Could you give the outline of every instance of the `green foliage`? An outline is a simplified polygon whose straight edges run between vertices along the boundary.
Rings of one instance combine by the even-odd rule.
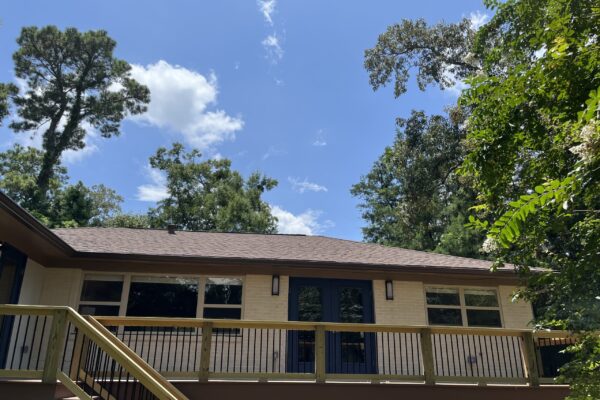
[[[430,84],[436,83],[443,89],[454,85],[456,79],[463,79],[476,70],[477,66],[470,58],[469,54],[474,33],[470,22],[467,18],[456,24],[450,24],[440,23],[430,27],[422,18],[415,21],[403,20],[399,24],[390,25],[386,32],[380,35],[376,45],[372,48],[365,51],[365,59],[364,66],[369,71],[370,83],[374,90],[394,81],[394,93],[397,98],[406,91],[409,74],[412,69],[418,69],[417,82],[422,91]]]
[[[16,86],[9,84],[4,84],[0,83],[0,125],[3,119],[9,114],[9,103],[10,97],[16,94],[17,90]]]
[[[68,149],[79,150],[85,147],[84,139],[89,127],[97,129],[103,137],[118,135],[120,123],[127,113],[136,114],[144,112],[149,101],[149,90],[130,77],[130,66],[126,61],[115,58],[112,54],[116,44],[104,31],[79,32],[76,28],[67,28],[63,32],[53,25],[42,28],[24,27],[17,41],[19,48],[13,55],[16,77],[24,80],[27,86],[25,91],[14,96],[13,101],[18,116],[10,125],[16,132],[28,132],[43,129],[43,161],[36,179],[38,187],[37,196],[42,200],[47,194],[55,167],[60,161],[61,154]]]
[[[454,172],[462,161],[464,154],[461,143],[465,133],[456,122],[439,115],[427,117],[424,113],[414,111],[408,120],[398,120],[398,132],[394,144],[387,148],[368,174],[352,188],[351,193],[362,199],[363,218],[369,223],[362,231],[366,240],[383,244],[464,256],[480,257],[479,248],[483,239],[480,233],[464,227],[467,204],[474,200],[474,194],[465,181],[458,178]]]
[[[598,370],[600,363],[600,337],[596,334],[588,334],[581,337],[577,344],[571,347],[568,352],[572,354],[574,358],[570,363],[561,370],[561,375],[558,382],[565,383],[570,383],[571,394],[568,398],[577,399],[600,399],[600,385],[598,385]]]
[[[274,188],[277,184],[276,180],[254,173],[245,180],[237,171],[231,170],[231,161],[226,159],[199,161],[200,153],[196,150],[186,152],[182,144],[174,143],[171,149],[161,148],[150,159],[150,166],[165,173],[169,196],[159,202],[157,208],[150,210],[149,216],[152,226],[164,227],[169,223],[174,223],[183,229],[209,231],[274,233],[276,229],[276,219],[272,216],[269,205],[261,199],[263,193]]]
[[[415,41],[409,24],[397,26],[380,37],[376,48],[367,53],[367,67],[371,74],[371,83],[375,89],[395,79],[396,96],[404,92],[410,67],[419,67],[417,79],[423,83],[422,74],[439,83],[440,73],[432,73],[421,67],[439,59],[446,65],[433,71],[454,66],[457,76],[466,78],[468,85],[459,99],[459,106],[466,114],[465,126],[467,133],[464,143],[466,155],[458,173],[470,182],[477,194],[477,203],[469,208],[484,220],[471,215],[468,225],[488,232],[485,247],[492,251],[498,263],[510,262],[515,264],[525,280],[526,288],[518,295],[540,305],[536,317],[537,325],[586,332],[600,330],[600,270],[597,265],[600,258],[600,103],[598,94],[600,86],[600,7],[597,0],[488,0],[484,3],[493,10],[494,16],[472,36],[466,33],[432,53],[430,44],[421,52]],[[572,385],[571,399],[599,398],[600,369],[598,359],[598,334],[589,336],[571,349],[575,360],[562,371],[564,380]],[[428,28],[417,33],[425,43],[436,30]],[[462,64],[450,58],[450,54],[460,54],[471,68],[462,68]],[[442,24],[439,29],[457,29],[457,24]]]
[[[152,224],[148,215],[142,214],[129,214],[119,213],[105,219],[96,225],[105,227],[134,228],[141,229],[144,228],[153,228]]]
[[[49,183],[49,190],[46,198],[42,203],[36,198],[37,186],[37,177],[42,167],[44,155],[43,151],[30,147],[16,146],[0,154],[0,190],[10,197],[47,225],[51,227],[69,227],[93,225],[101,224],[104,219],[109,218],[114,214],[120,212],[120,204],[123,200],[115,191],[103,185],[95,185],[89,188],[80,181],[70,186],[66,169],[59,164],[55,164],[52,178]]]

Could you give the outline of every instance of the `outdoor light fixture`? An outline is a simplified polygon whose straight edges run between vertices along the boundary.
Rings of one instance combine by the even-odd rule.
[[[279,275],[273,275],[272,278],[272,295],[279,295],[280,287],[280,279]]]
[[[384,282],[386,283],[385,284],[386,300],[393,300],[393,282],[390,280],[388,280]]]

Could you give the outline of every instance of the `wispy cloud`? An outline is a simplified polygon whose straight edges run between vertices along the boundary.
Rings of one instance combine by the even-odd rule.
[[[266,36],[261,42],[266,54],[265,57],[271,64],[276,64],[282,60],[284,53],[281,34],[279,34],[273,17],[276,12],[277,0],[258,0],[257,2],[259,11],[272,30],[272,33]]]
[[[216,105],[218,93],[217,77],[213,72],[207,77],[195,71],[161,60],[156,63],[145,66],[132,64],[132,77],[150,88],[151,100],[146,113],[131,118],[136,121],[171,130],[182,135],[185,141],[192,146],[201,150],[209,149],[227,140],[234,140],[236,132],[242,129],[244,122],[240,117],[234,117],[219,109],[208,110],[212,106]]]
[[[303,193],[307,191],[318,192],[327,192],[328,190],[326,187],[313,182],[309,182],[306,178],[302,181],[297,178],[288,177],[288,181],[292,184],[292,189],[299,193]]]
[[[319,129],[317,132],[316,138],[312,143],[312,145],[318,147],[322,147],[327,146],[327,142],[325,139],[325,137],[323,129]]]
[[[279,233],[290,234],[297,234],[314,235],[319,234],[328,229],[333,227],[334,223],[330,220],[320,221],[320,218],[323,213],[322,211],[309,209],[300,214],[296,215],[275,205],[271,205],[271,213],[278,219],[277,227]]]
[[[276,1],[277,0],[258,0],[257,4],[258,4],[260,12],[262,13],[265,20],[269,25],[273,26],[274,22],[273,21],[273,15],[275,11]]]
[[[266,57],[271,63],[277,64],[283,57],[283,50],[280,43],[280,40],[277,35],[274,33],[268,36],[261,42],[266,52]]]
[[[469,14],[469,19],[471,22],[472,28],[476,30],[480,28],[483,25],[489,20],[489,15],[478,10]]]
[[[288,153],[286,151],[281,149],[274,146],[270,146],[267,151],[262,157],[263,162],[264,161],[274,156],[278,156],[283,155]]]
[[[136,198],[141,201],[157,202],[166,198],[169,196],[168,190],[166,186],[166,177],[159,171],[148,166],[145,167],[146,174],[151,183],[138,186]]]

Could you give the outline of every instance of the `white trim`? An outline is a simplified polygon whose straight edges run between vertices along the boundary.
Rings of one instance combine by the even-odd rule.
[[[461,310],[461,315],[462,325],[455,325],[468,327],[467,310],[485,310],[498,311],[500,319],[500,328],[504,328],[504,317],[499,292],[499,288],[495,286],[471,286],[449,285],[423,285],[423,290],[425,310],[425,318],[428,325],[437,326],[449,326],[445,325],[429,324],[428,308],[459,309]],[[498,305],[495,307],[491,306],[487,307],[479,306],[465,306],[464,290],[481,289],[495,292]],[[458,291],[460,305],[449,305],[427,304],[427,293],[428,289],[457,289]]]
[[[119,316],[126,316],[131,282],[158,282],[181,283],[178,280],[194,281],[198,286],[198,299],[196,307],[196,318],[203,318],[203,311],[205,307],[214,308],[238,308],[241,310],[240,315],[242,320],[244,317],[244,307],[246,299],[245,276],[233,275],[205,274],[201,275],[193,274],[182,274],[148,273],[128,272],[120,273],[100,271],[95,271],[92,273],[83,272],[79,284],[79,290],[77,294],[77,309],[81,305],[100,305],[119,306]],[[97,278],[101,277],[114,278],[109,280],[115,280],[116,275],[122,277],[123,285],[120,301],[112,302],[90,301],[81,301],[81,294],[86,277],[92,277]],[[209,278],[221,278],[236,279],[241,282],[242,290],[242,304],[204,304],[205,286]]]

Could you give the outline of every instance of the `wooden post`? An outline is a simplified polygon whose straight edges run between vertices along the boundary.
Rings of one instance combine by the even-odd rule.
[[[536,360],[536,352],[534,338],[532,332],[524,332],[522,335],[523,343],[523,347],[525,359],[525,365],[527,372],[530,387],[531,386],[539,386],[540,383],[538,366]]]
[[[50,333],[48,340],[42,378],[42,383],[56,383],[57,371],[62,354],[64,350],[64,346],[66,335],[67,309],[60,309],[53,312],[53,320]]]
[[[423,359],[424,374],[425,378],[425,384],[429,385],[433,385],[435,382],[435,373],[433,351],[433,346],[431,330],[430,328],[423,328],[420,333],[421,343],[421,347]]]
[[[202,328],[202,337],[200,359],[200,367],[199,382],[207,382],[209,375],[210,359],[212,340],[212,336],[213,326],[211,322],[206,322]]]
[[[325,328],[321,325],[317,325],[315,332],[315,374],[317,383],[324,383],[326,380],[326,359]]]

